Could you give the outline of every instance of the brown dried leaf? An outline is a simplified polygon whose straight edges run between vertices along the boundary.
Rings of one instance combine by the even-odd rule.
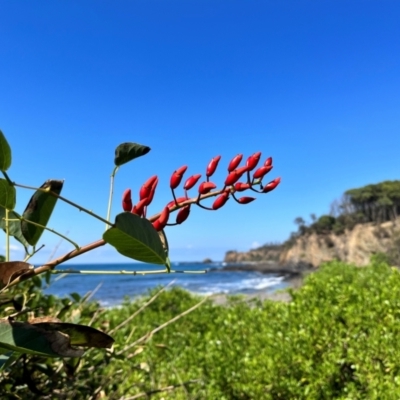
[[[33,266],[27,263],[19,261],[14,261],[10,262],[0,262],[0,289],[4,288],[13,280],[19,276],[33,271]]]

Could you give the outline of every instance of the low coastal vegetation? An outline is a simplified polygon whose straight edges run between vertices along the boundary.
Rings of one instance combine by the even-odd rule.
[[[368,267],[360,268],[335,261],[325,264],[316,272],[307,276],[301,289],[291,290],[292,302],[257,301],[249,303],[245,297],[232,297],[225,306],[216,305],[211,299],[205,300],[178,288],[151,292],[148,297],[131,302],[127,300],[119,307],[104,310],[96,303],[72,293],[68,299],[60,299],[43,293],[40,287],[43,283],[38,277],[19,286],[13,301],[17,308],[22,286],[27,307],[36,310],[36,314],[56,315],[66,321],[90,325],[113,335],[115,343],[111,350],[90,349],[82,359],[57,359],[23,355],[9,363],[0,374],[0,397],[14,399],[46,398],[107,399],[167,398],[186,399],[400,399],[400,272],[389,265],[384,255],[375,255]],[[201,302],[205,301],[200,307],[158,330],[161,326]]]

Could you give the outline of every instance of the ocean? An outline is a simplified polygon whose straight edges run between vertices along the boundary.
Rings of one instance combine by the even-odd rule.
[[[199,263],[181,263],[172,263],[172,269],[178,271],[207,271],[201,274],[179,273],[142,275],[112,274],[114,275],[71,273],[52,276],[50,285],[45,289],[45,293],[64,297],[72,293],[77,293],[83,297],[90,291],[93,299],[98,300],[104,307],[111,307],[120,304],[127,297],[132,299],[147,294],[149,290],[158,286],[165,286],[173,281],[172,286],[179,286],[195,294],[203,295],[220,294],[251,294],[259,292],[270,292],[287,287],[287,283],[283,281],[283,277],[275,274],[264,274],[252,271],[227,271],[223,270],[224,263],[213,263],[209,264]],[[139,273],[144,270],[149,271],[160,270],[163,266],[150,264],[133,263],[129,264],[74,264],[61,266],[56,270],[93,271],[135,271]]]

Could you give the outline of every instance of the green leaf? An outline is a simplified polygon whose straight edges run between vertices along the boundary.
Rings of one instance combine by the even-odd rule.
[[[69,336],[70,345],[75,346],[79,346],[101,348],[110,348],[114,342],[114,339],[110,336],[96,329],[89,326],[59,322],[34,322],[34,325],[49,332],[57,331]]]
[[[48,357],[78,357],[83,354],[83,350],[79,349],[74,349],[70,347],[68,337],[59,332],[47,332],[40,328],[28,323],[2,319],[0,322],[0,348],[6,349],[22,353],[33,354]]]
[[[21,353],[34,354],[49,357],[79,357],[83,355],[83,350],[71,346],[78,346],[102,348],[108,348],[112,346],[114,340],[108,335],[91,327],[59,322],[52,322],[57,319],[46,317],[33,319],[28,322],[19,322],[8,319],[4,319],[0,320],[0,348],[15,351]]]
[[[150,151],[150,147],[142,145],[136,143],[126,142],[128,143],[123,143],[118,146],[115,151],[115,157],[114,162],[116,166],[120,166],[134,159],[142,156],[146,154]]]
[[[11,164],[11,149],[2,131],[0,129],[0,170],[3,171],[7,171]]]
[[[25,219],[41,225],[45,227],[49,220],[55,206],[57,199],[58,198],[49,193],[38,189],[31,198],[22,216]],[[43,232],[44,228],[36,226],[25,221],[21,221],[21,230],[24,237],[30,245],[35,246],[39,240]],[[63,181],[57,180],[47,180],[41,187],[41,189],[46,189],[60,195],[63,185]]]
[[[159,235],[150,222],[146,219],[128,212],[124,212],[116,216],[115,225],[103,234],[103,238],[106,242],[115,247],[119,253],[127,257],[143,262],[157,264],[166,264],[166,254]]]
[[[16,202],[16,192],[15,187],[6,180],[1,178],[0,179],[0,206],[10,210],[13,210],[15,206]]]
[[[29,243],[27,242],[22,233],[21,226],[20,215],[14,211],[10,211],[8,214],[9,222],[9,235],[12,236],[24,246],[26,254],[28,251]],[[6,232],[5,212],[4,208],[0,207],[0,227]]]

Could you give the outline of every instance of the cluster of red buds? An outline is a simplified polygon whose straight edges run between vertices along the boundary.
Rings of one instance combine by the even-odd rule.
[[[209,180],[216,170],[220,161],[221,156],[214,157],[207,166],[206,171],[206,180],[200,183],[198,187],[198,196],[189,199],[188,191],[194,187],[201,178],[201,174],[196,174],[187,178],[183,186],[185,196],[180,197],[176,197],[175,191],[179,186],[187,169],[186,165],[181,167],[174,171],[170,179],[170,187],[172,192],[173,200],[168,203],[161,212],[148,219],[157,231],[161,231],[167,226],[180,224],[188,218],[192,204],[208,210],[216,210],[222,207],[232,197],[238,204],[248,204],[256,199],[248,196],[241,197],[237,197],[236,193],[248,190],[259,193],[266,193],[271,191],[277,187],[281,180],[280,178],[276,178],[265,185],[261,184],[265,175],[272,170],[272,157],[267,158],[263,165],[253,172],[259,162],[261,156],[261,152],[256,152],[247,159],[245,166],[239,167],[244,155],[239,154],[232,159],[228,166],[228,174],[226,178],[222,189],[215,190],[217,186]],[[143,185],[140,190],[138,203],[134,205],[132,203],[131,192],[130,188],[124,191],[122,199],[122,206],[124,211],[133,213],[141,217],[146,218],[147,207],[149,206],[153,199],[158,182],[158,176],[152,176]],[[207,198],[217,196],[211,207],[204,206],[201,201]],[[174,223],[168,223],[170,214],[178,209]],[[246,177],[245,182],[238,182],[244,176]]]

